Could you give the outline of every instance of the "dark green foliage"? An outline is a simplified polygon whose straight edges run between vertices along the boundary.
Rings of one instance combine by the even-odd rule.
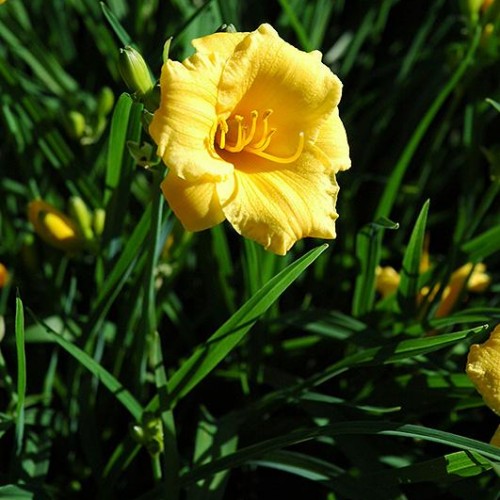
[[[476,392],[464,371],[469,345],[482,342],[500,319],[499,139],[500,107],[500,1],[484,13],[468,11],[469,2],[390,0],[281,0],[274,2],[227,0],[106,0],[7,0],[0,7],[0,260],[10,272],[10,282],[0,290],[0,498],[266,499],[275,497],[322,499],[498,498],[500,450],[487,444],[500,422]],[[162,199],[159,184],[164,174],[144,125],[149,116],[122,83],[117,67],[119,48],[129,43],[142,53],[155,78],[159,78],[165,41],[173,36],[169,56],[181,60],[192,52],[190,41],[231,23],[241,30],[254,30],[262,21],[274,25],[284,39],[305,50],[318,49],[345,86],[340,111],[348,132],[353,169],[340,174],[338,237],[327,249],[320,241],[300,241],[286,257],[278,257],[241,238],[226,224],[200,234],[186,234]],[[106,210],[104,230],[92,229],[99,237],[77,255],[68,255],[41,242],[25,215],[28,202],[38,196],[66,212],[70,196],[80,196],[91,212]],[[467,263],[485,263],[492,284],[477,295],[461,290],[451,312],[439,318],[435,314],[453,271]],[[376,269],[387,264],[401,271],[398,291],[384,298],[375,289]],[[429,242],[431,268],[420,270]]]

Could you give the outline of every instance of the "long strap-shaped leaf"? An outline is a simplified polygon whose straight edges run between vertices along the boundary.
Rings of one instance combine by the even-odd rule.
[[[194,352],[173,375],[168,384],[172,405],[187,394],[211,372],[237,345],[261,316],[302,273],[307,267],[313,263],[328,246],[326,244],[312,250],[293,263],[268,282],[227,321],[204,343],[200,346]]]
[[[171,377],[167,385],[167,401],[160,403],[158,395],[153,398],[144,410],[153,412],[159,409],[163,412],[171,410],[179,399],[185,396],[213,370],[239,343],[262,315],[300,275],[309,266],[325,251],[328,245],[324,244],[312,250],[291,264],[269,281],[253,296],[203,344],[197,348],[194,352]],[[139,450],[139,445],[134,445],[129,438],[118,446],[104,470],[104,475],[111,483],[121,471],[125,469]]]
[[[494,461],[500,461],[500,449],[473,439],[468,438],[430,428],[414,425],[391,422],[354,421],[350,422],[341,422],[330,425],[297,430],[244,448],[234,453],[221,458],[186,473],[181,480],[182,486],[208,477],[219,471],[236,467],[251,460],[287,446],[314,439],[321,436],[356,435],[383,435],[403,437],[440,443],[451,447],[478,453],[487,459]]]

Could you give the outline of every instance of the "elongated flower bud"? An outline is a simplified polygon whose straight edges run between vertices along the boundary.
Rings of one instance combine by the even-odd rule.
[[[101,208],[97,208],[93,213],[93,218],[92,222],[94,234],[98,237],[100,237],[103,233],[105,225],[105,222],[106,214],[105,210]]]
[[[151,77],[150,72],[141,54],[136,50],[129,46],[124,47],[126,48],[120,49],[119,62],[119,70],[122,77],[129,89],[138,95],[141,96],[145,95],[153,89],[154,83]]]
[[[80,197],[75,196],[70,198],[69,203],[69,211],[72,218],[77,224],[80,231],[84,238],[89,241],[93,239],[94,235],[92,229],[92,216],[85,203]]]

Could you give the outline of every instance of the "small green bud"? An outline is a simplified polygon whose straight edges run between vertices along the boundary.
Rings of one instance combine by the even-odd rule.
[[[103,87],[99,93],[97,101],[97,111],[100,116],[104,116],[108,115],[111,111],[113,107],[114,103],[114,95],[112,90],[108,87]]]
[[[85,240],[89,241],[93,240],[94,236],[92,228],[92,216],[85,203],[80,197],[74,196],[69,199],[69,211],[72,218],[77,224],[78,228],[85,239]]]
[[[86,120],[83,114],[77,111],[72,110],[68,114],[68,124],[67,128],[69,133],[72,137],[78,139],[85,135],[86,129]]]
[[[160,419],[150,412],[146,412],[142,418],[141,424],[135,424],[130,427],[130,431],[133,439],[140,444],[144,446],[152,456],[159,454],[163,451],[163,427]]]
[[[144,96],[153,88],[154,82],[151,77],[149,69],[140,53],[129,45],[120,50],[119,61],[119,70],[122,77],[128,87],[139,96]]]
[[[98,237],[100,237],[103,233],[105,225],[105,221],[106,215],[105,210],[101,208],[98,208],[94,210],[93,215],[93,219],[92,224],[94,232],[94,234]]]

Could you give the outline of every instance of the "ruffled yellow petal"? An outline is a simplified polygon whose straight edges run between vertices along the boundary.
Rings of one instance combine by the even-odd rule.
[[[162,191],[170,206],[185,228],[190,231],[200,231],[214,226],[223,221],[225,217],[220,205],[215,183],[208,182],[194,183],[190,183],[176,176],[173,172],[169,172],[161,185]]]
[[[222,58],[227,59],[233,54],[235,47],[249,34],[245,32],[229,33],[224,33],[217,33],[193,40],[192,43],[197,52],[207,54],[215,53],[221,56]]]
[[[153,118],[149,128],[150,134],[158,146],[158,154],[169,168],[178,176],[191,182],[204,182],[221,180],[233,171],[233,166],[223,160],[215,153],[213,142],[217,121],[216,108],[219,79],[224,66],[224,60],[214,55],[196,54],[182,63],[169,60],[163,66],[161,78],[161,103]]]
[[[339,116],[339,111],[336,107],[321,127],[319,133],[318,137],[313,145],[325,156],[326,160],[334,172],[343,171],[349,169],[351,165],[349,153],[349,147],[345,128]]]
[[[317,139],[321,127],[333,112],[340,100],[342,85],[339,79],[323,64],[319,61],[317,52],[308,54],[299,50],[282,40],[271,26],[264,24],[255,31],[247,35],[235,49],[223,71],[219,87],[218,112],[225,118],[232,114],[249,116],[254,109],[262,113],[269,109],[273,111],[270,121],[271,125],[276,131],[268,151],[276,156],[285,157],[294,153],[300,132],[304,133],[306,141],[313,142]]]
[[[225,216],[235,229],[244,236],[256,241],[272,252],[284,255],[297,240],[305,237],[334,238],[336,234],[334,222],[338,216],[335,210],[335,205],[338,189],[334,175],[317,169],[318,160],[310,154],[304,153],[299,162],[280,169],[266,169],[266,162],[262,160],[260,169],[256,169],[254,162],[251,169],[241,168],[235,169],[236,186],[232,192],[225,190],[219,185],[218,190]],[[247,159],[252,162],[256,160]]]
[[[466,372],[485,402],[496,414],[500,415],[500,325],[498,325],[491,334],[488,340],[484,343],[479,345],[475,344],[471,346],[467,359]]]

